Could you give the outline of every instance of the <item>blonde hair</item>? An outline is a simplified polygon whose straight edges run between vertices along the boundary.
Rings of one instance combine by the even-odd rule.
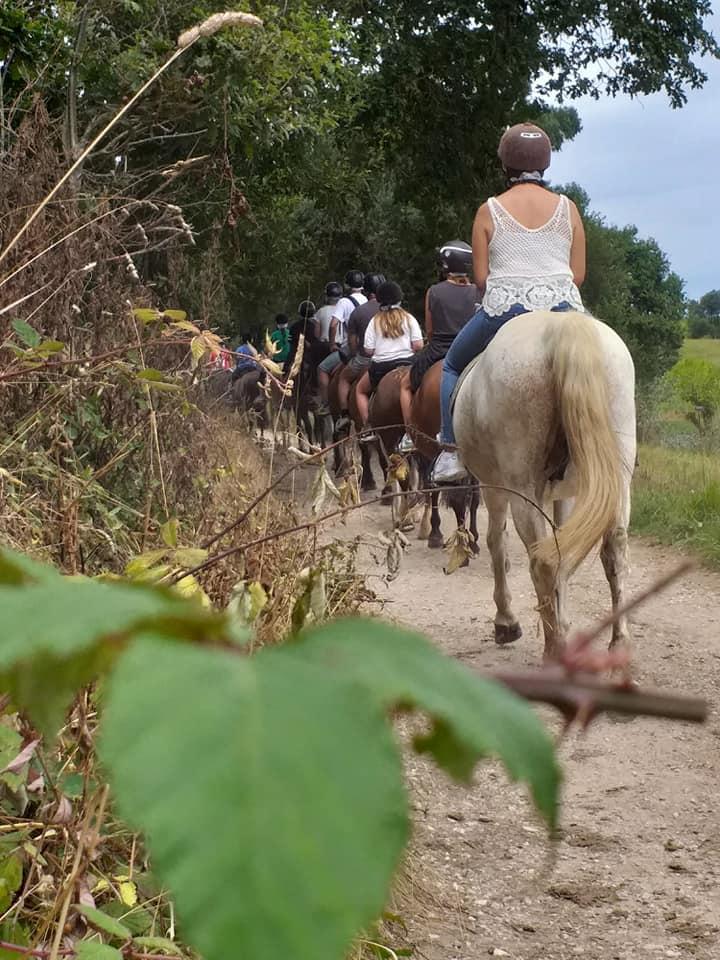
[[[376,327],[383,337],[390,339],[398,339],[407,329],[409,332],[409,326],[411,318],[410,314],[401,307],[392,307],[388,309],[384,309],[381,307],[374,319]]]

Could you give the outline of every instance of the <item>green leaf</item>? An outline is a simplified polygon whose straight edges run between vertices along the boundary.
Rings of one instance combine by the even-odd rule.
[[[163,318],[180,323],[186,321],[187,317],[186,311],[175,309],[165,309],[162,314]]]
[[[121,816],[147,834],[154,870],[173,893],[185,936],[208,960],[225,960],[229,949],[257,960],[336,960],[346,952],[353,935],[379,915],[407,835],[407,816],[398,751],[380,705],[361,686],[282,651],[263,651],[251,660],[223,650],[138,641],[123,656],[109,681],[100,753],[107,766]]]
[[[34,582],[49,582],[62,580],[62,576],[57,569],[47,564],[43,564],[33,560],[23,554],[3,548],[0,552],[0,585],[5,584],[16,585]]]
[[[5,723],[0,722],[0,770],[2,770],[20,753],[22,746],[22,738],[18,732],[10,727]],[[13,790],[17,790],[22,780],[21,774],[9,772],[5,772],[0,775],[0,780],[6,783]]]
[[[21,924],[12,919],[7,919],[0,924],[0,940],[5,942],[27,947],[30,947],[30,939],[26,928]],[[20,952],[7,949],[0,949],[0,960],[27,960],[28,954],[24,952]]]
[[[8,909],[12,902],[16,893],[22,884],[23,874],[21,857],[15,853],[0,861],[0,913],[4,913]]]
[[[99,909],[85,905],[77,905],[78,912],[85,917],[89,924],[96,929],[122,940],[128,940],[131,936],[131,932],[128,927]]]
[[[168,380],[166,374],[154,368],[145,368],[135,373],[136,379],[151,387],[168,391],[179,391],[183,389],[179,384]]]
[[[145,574],[161,560],[166,557],[168,553],[167,549],[162,548],[141,554],[129,561],[125,568],[125,575],[131,579],[139,578]]]
[[[67,773],[62,776],[59,784],[61,792],[67,797],[71,799],[79,798],[83,795],[85,782],[83,775],[79,773]]]
[[[178,532],[178,521],[176,518],[172,518],[162,525],[160,530],[163,541],[168,547],[175,548],[177,547]]]
[[[131,908],[126,904],[120,901],[113,901],[104,906],[104,911],[110,916],[114,917],[122,922],[130,931],[133,936],[140,934],[144,934],[153,927],[153,916],[149,911],[141,907],[135,907]]]
[[[19,318],[12,321],[11,325],[13,329],[24,343],[31,348],[37,347],[41,341],[41,336],[32,326],[25,321]]]
[[[97,581],[56,577],[47,581],[23,586],[0,586],[0,608],[4,631],[0,645],[0,687],[10,692],[15,702],[28,711],[40,730],[48,734],[54,733],[76,691],[111,664],[129,637],[147,629],[160,628],[175,636],[195,636],[216,631],[223,622],[219,616],[206,612],[196,603],[188,603],[166,591],[125,583],[102,583]]]
[[[78,960],[122,960],[122,953],[117,949],[101,942],[97,940],[81,940],[75,944],[75,949]]]
[[[207,549],[197,548],[178,548],[173,555],[173,561],[183,568],[190,569],[200,564],[207,559],[209,552]]]
[[[133,946],[141,948],[145,952],[163,952],[178,956],[183,956],[182,952],[175,942],[166,938],[150,936],[142,936],[133,938]]]
[[[147,324],[156,321],[160,319],[160,314],[155,308],[136,308],[132,310],[135,318],[144,324]]]
[[[296,655],[346,673],[364,684],[386,708],[409,703],[429,713],[436,723],[433,733],[419,744],[420,749],[431,752],[435,758],[451,775],[467,781],[473,762],[487,755],[500,758],[512,778],[527,781],[537,807],[551,827],[555,825],[560,775],[551,740],[538,718],[529,705],[499,684],[479,677],[455,661],[442,655],[422,636],[373,620],[356,619],[337,621],[307,633],[291,649]]]
[[[35,351],[40,356],[45,357],[50,356],[63,350],[65,347],[65,343],[55,340],[48,340],[40,342]]]

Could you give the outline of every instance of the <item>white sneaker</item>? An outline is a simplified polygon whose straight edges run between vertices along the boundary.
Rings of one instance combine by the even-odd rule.
[[[414,444],[411,438],[408,433],[405,433],[399,442],[398,447],[398,451],[401,453],[411,453],[414,449]]]
[[[442,451],[437,458],[434,465],[431,477],[433,483],[452,483],[463,479],[467,476],[467,472],[458,454],[454,452]]]

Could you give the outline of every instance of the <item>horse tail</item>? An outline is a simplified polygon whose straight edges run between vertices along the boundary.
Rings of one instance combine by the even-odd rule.
[[[549,326],[546,335],[547,354],[550,360],[556,400],[571,459],[576,472],[576,498],[574,508],[566,522],[558,531],[535,546],[535,556],[557,567],[561,565],[570,573],[575,570],[599,540],[617,523],[623,494],[622,462],[617,438],[611,420],[606,368],[601,343],[592,317],[573,311],[556,316],[557,320]]]

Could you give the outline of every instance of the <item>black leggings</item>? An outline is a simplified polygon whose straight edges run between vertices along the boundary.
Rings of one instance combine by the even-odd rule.
[[[404,358],[400,359],[378,362],[372,361],[369,368],[369,378],[372,391],[376,390],[381,380],[386,374],[399,367],[404,366],[409,366],[412,362],[412,358]]]

